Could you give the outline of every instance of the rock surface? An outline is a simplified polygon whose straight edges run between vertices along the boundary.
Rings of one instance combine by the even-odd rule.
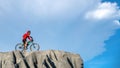
[[[75,54],[67,52],[55,50],[49,50],[47,51],[43,51],[27,52],[22,52],[18,51],[8,52],[0,52],[0,68],[83,68],[83,62],[79,55],[77,54]]]

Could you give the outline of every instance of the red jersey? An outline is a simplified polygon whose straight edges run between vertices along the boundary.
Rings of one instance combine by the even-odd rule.
[[[31,39],[29,34],[27,33],[26,32],[23,36],[23,40],[26,40],[28,37],[29,41]]]

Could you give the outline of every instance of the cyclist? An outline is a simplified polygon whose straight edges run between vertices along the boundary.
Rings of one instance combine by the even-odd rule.
[[[32,37],[30,36],[31,32],[29,29],[24,35],[23,33],[23,36],[22,41],[24,45],[24,49],[26,50],[27,44],[27,42],[28,44],[27,39],[30,41],[33,41]]]

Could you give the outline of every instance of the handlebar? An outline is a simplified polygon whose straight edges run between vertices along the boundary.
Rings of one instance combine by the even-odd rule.
[[[30,37],[31,40],[29,40],[33,42],[34,41],[32,36],[30,36]]]

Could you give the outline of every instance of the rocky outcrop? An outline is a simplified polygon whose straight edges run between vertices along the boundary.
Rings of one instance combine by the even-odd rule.
[[[27,52],[22,52],[18,51],[8,52],[0,52],[0,68],[83,68],[83,62],[79,55],[77,54],[75,54],[67,52],[55,50],[49,50],[47,51],[43,51]]]

